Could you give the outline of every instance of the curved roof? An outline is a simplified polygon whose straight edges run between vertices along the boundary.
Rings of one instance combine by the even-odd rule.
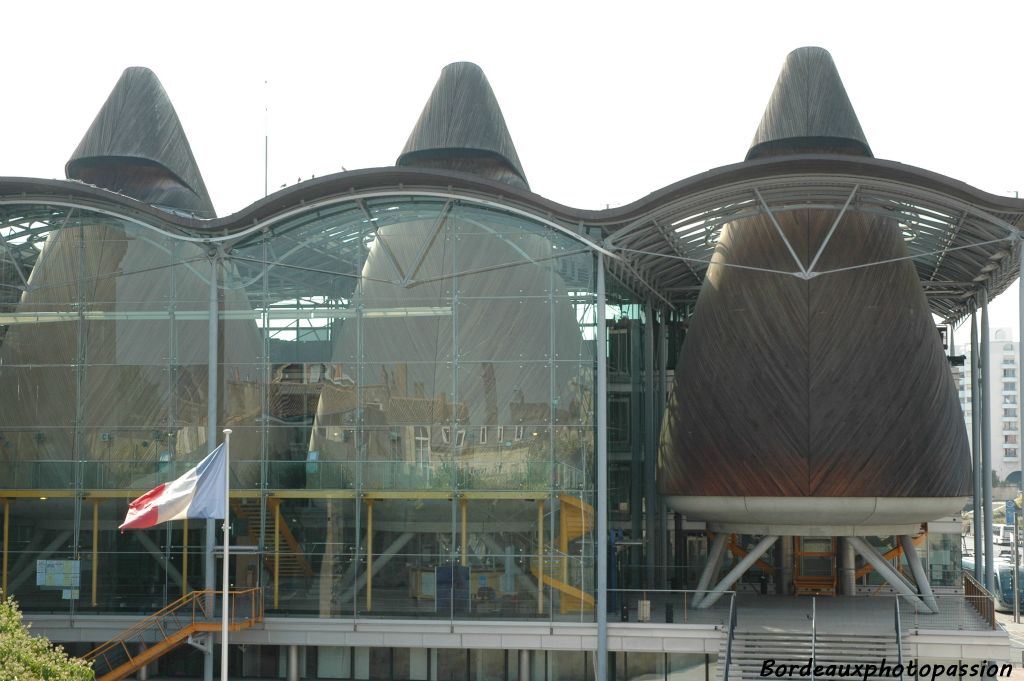
[[[694,303],[712,255],[718,229],[734,217],[807,207],[825,207],[887,214],[902,221],[910,251],[933,312],[948,320],[959,319],[974,308],[979,290],[987,288],[991,297],[1003,291],[1018,275],[1019,240],[1024,230],[1024,200],[992,195],[936,173],[890,161],[836,154],[804,154],[762,159],[725,166],[676,182],[625,206],[599,211],[571,208],[501,182],[453,171],[391,167],[345,172],[299,183],[258,201],[230,217],[200,221],[167,213],[121,195],[77,183],[25,178],[0,178],[0,205],[74,205],[115,214],[187,238],[239,244],[293,215],[368,196],[429,194],[511,208],[554,225],[611,254],[607,261],[611,272],[629,286],[652,295],[664,305],[679,308]],[[28,269],[38,252],[30,243],[31,231],[47,229],[45,215],[25,216],[5,209],[0,212],[0,233],[18,245],[7,244]],[[794,271],[785,274],[799,277],[821,275]]]

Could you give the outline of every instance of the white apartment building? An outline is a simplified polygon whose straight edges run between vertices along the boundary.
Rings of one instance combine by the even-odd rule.
[[[992,409],[990,419],[992,438],[992,468],[1000,481],[1018,482],[1020,474],[1020,391],[1018,379],[1020,374],[1018,342],[1014,340],[1012,329],[1000,328],[991,331],[989,374],[992,378],[989,386]],[[952,372],[957,383],[958,393],[973,446],[973,419],[971,377],[972,364],[970,343],[955,344],[953,355],[966,355],[964,366],[952,366]],[[969,326],[964,326],[958,335],[962,338],[969,337]]]

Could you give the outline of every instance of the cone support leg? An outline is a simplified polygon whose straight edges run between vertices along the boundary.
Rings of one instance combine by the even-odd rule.
[[[731,570],[710,592],[696,607],[700,609],[707,609],[717,601],[723,594],[725,590],[729,588],[778,540],[778,535],[767,535],[745,556]],[[718,536],[726,536],[722,533]]]
[[[900,539],[904,554],[911,568],[918,590],[927,606],[934,612],[938,612],[939,608],[918,553],[913,543],[912,538],[908,535],[901,535]]]
[[[693,597],[692,606],[697,607],[703,598],[712,578],[717,576],[719,565],[724,554],[727,542],[728,536],[725,532],[719,532],[715,537],[708,553],[708,559],[700,578]]]
[[[917,595],[913,590],[881,555],[874,548],[858,537],[848,537],[847,539],[861,556],[873,566],[877,573],[909,602],[923,612],[933,612]]]

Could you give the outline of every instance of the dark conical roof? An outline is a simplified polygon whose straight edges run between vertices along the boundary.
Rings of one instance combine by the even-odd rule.
[[[444,68],[396,164],[404,166],[438,167],[474,173],[527,188],[528,184],[496,98],[483,72],[477,65],[466,62],[456,62]]]
[[[193,213],[202,217],[214,217],[214,208],[176,112],[157,77],[147,68],[133,67],[125,70],[66,165],[66,174],[69,179],[77,179],[128,195],[141,201]]]
[[[818,47],[803,47],[793,51],[788,55],[747,155],[747,159],[791,153],[812,152],[828,152],[872,156],[869,146],[831,56],[826,50]]]

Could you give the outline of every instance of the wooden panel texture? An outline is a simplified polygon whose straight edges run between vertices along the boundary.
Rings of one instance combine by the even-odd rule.
[[[458,61],[444,68],[396,164],[400,166],[432,167],[471,173],[528,189],[527,180],[496,98],[483,72],[476,64]]]
[[[857,267],[907,255],[901,231],[893,221],[849,211],[834,234],[815,269],[821,271],[858,267],[805,279],[794,276],[721,266],[725,263],[795,272],[796,264],[767,215],[732,223],[724,228],[679,359],[659,457],[659,490],[666,495],[863,497],[868,496],[958,497],[970,493],[970,457],[964,424],[951,373],[913,265],[909,260]],[[776,215],[804,267],[808,266],[835,218],[836,211],[802,209]]]
[[[133,197],[145,203],[169,207],[205,218],[215,218],[214,208],[177,114],[157,77],[149,69],[134,67],[125,70],[65,167],[68,179],[76,179]]]

